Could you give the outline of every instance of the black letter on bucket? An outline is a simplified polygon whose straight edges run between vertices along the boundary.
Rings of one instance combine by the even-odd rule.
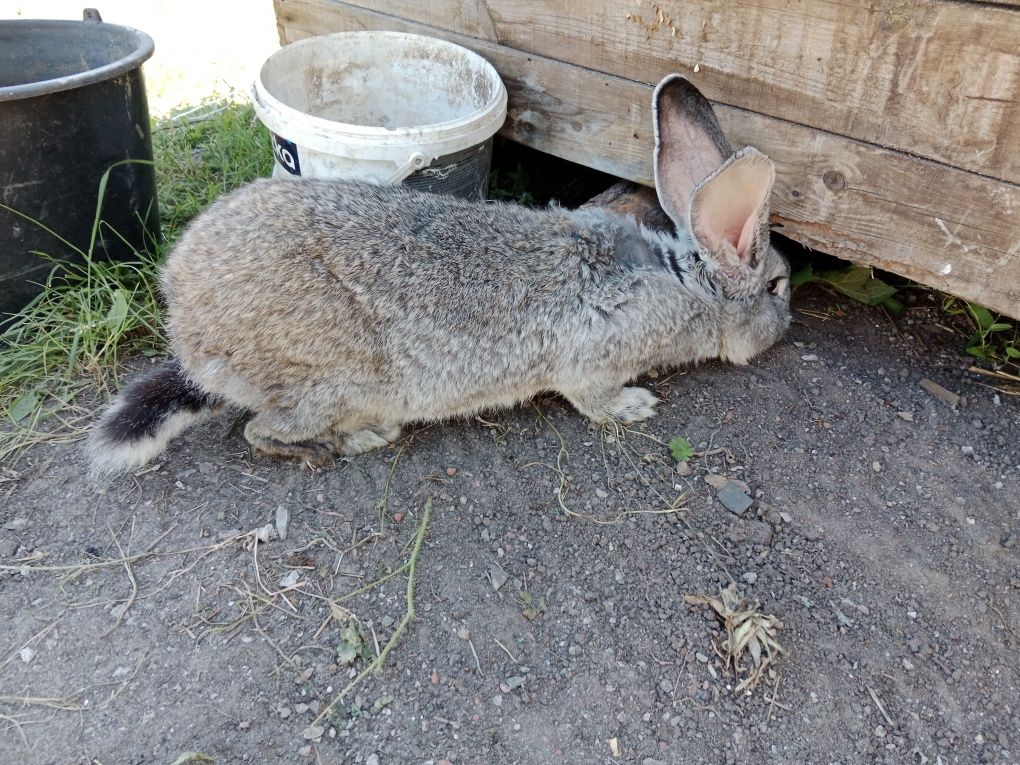
[[[297,148],[294,143],[279,136],[273,133],[274,145],[274,153],[279,164],[290,173],[299,176],[301,175]]]

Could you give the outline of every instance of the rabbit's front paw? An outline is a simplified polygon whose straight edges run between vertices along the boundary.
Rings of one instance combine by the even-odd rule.
[[[660,402],[650,391],[639,387],[626,387],[618,390],[590,389],[564,394],[580,412],[595,422],[602,422],[613,420],[626,424],[645,420],[654,415],[654,407]]]
[[[350,456],[363,453],[378,448],[383,447],[399,438],[401,431],[400,426],[389,426],[382,425],[358,431],[338,433],[338,449],[342,454]]]
[[[625,424],[637,422],[648,419],[654,415],[654,407],[660,402],[649,390],[639,387],[627,387],[622,389],[613,403],[613,408],[609,413],[611,418]]]

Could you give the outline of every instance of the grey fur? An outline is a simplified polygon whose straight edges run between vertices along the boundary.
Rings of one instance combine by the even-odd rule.
[[[718,357],[741,364],[776,342],[789,323],[788,286],[769,293],[770,281],[788,276],[787,263],[764,242],[755,266],[739,273],[739,295],[733,297],[732,278],[691,238],[684,221],[677,221],[678,237],[647,231],[632,220],[598,209],[530,209],[503,203],[486,204],[362,183],[298,179],[258,181],[218,200],[190,226],[166,262],[162,275],[171,348],[192,383],[212,396],[256,412],[244,435],[258,451],[318,462],[380,446],[398,437],[402,423],[442,420],[490,408],[513,406],[543,391],[558,391],[591,420],[637,421],[652,416],[656,399],[648,390],[623,386],[642,372]],[[152,456],[152,446],[135,460],[101,440],[92,443],[97,473],[119,473]]]

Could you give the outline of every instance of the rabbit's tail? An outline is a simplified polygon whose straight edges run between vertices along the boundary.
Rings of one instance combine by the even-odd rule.
[[[143,465],[163,451],[171,439],[192,425],[205,419],[219,408],[221,400],[197,387],[185,374],[175,359],[169,364],[154,370],[131,382],[121,393],[96,424],[89,441],[90,471],[94,479],[113,476]]]

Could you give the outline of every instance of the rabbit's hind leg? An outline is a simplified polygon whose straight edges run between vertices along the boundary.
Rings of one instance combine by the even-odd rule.
[[[272,409],[257,413],[246,425],[244,433],[246,439],[254,450],[266,455],[296,458],[315,466],[329,465],[334,459],[337,450],[335,442],[328,438],[321,438],[321,421],[313,425],[304,423],[292,410]]]
[[[565,396],[577,410],[595,422],[602,422],[613,420],[626,424],[642,421],[654,416],[654,408],[660,401],[649,391],[640,387],[608,388],[602,387],[590,387],[579,391],[563,392]]]
[[[397,425],[385,425],[381,424],[355,430],[335,430],[334,442],[336,451],[341,454],[351,456],[385,446],[399,438],[401,433],[401,427]]]

